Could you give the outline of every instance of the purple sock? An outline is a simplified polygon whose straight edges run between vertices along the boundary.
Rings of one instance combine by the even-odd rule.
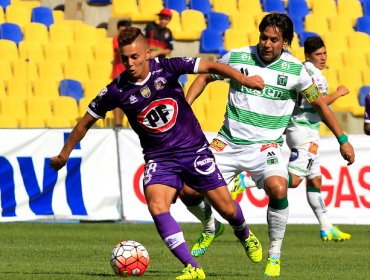
[[[173,218],[169,212],[165,212],[155,216],[153,216],[153,219],[159,234],[166,245],[171,251],[184,265],[190,264],[194,267],[199,267],[199,266],[191,254],[188,246],[184,238],[182,230],[178,224]]]
[[[234,218],[234,219],[228,221],[231,226],[234,230],[234,233],[237,238],[242,241],[244,241],[249,235],[249,230],[244,218],[242,211],[238,202],[234,201],[236,208],[236,215]]]

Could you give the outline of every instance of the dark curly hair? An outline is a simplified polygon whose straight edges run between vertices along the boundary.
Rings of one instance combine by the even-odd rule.
[[[294,34],[294,29],[292,20],[285,14],[277,13],[278,12],[273,12],[269,14],[268,14],[264,17],[260,23],[259,28],[259,30],[261,33],[265,31],[268,27],[272,27],[274,29],[278,28],[280,31],[284,40],[287,41],[288,45],[291,46]]]
[[[140,28],[134,27],[130,26],[132,27],[127,27],[119,33],[118,38],[118,43],[120,48],[123,46],[131,44],[139,37],[142,37],[145,41],[145,37],[142,32]]]

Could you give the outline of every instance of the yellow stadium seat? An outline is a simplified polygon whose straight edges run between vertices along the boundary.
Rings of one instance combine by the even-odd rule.
[[[25,100],[24,98],[16,97],[12,97],[8,96],[10,97],[1,98],[0,102],[1,106],[1,115],[4,116],[12,117],[12,118],[16,119],[18,128],[19,127],[23,127],[26,114]]]
[[[238,1],[236,0],[227,0],[229,1],[221,0],[214,0],[213,5],[213,11],[218,12],[219,12],[229,15],[227,16],[231,16],[238,12]]]
[[[179,12],[175,10],[171,10],[172,14],[172,16],[171,20],[167,26],[171,31],[173,35],[176,40],[182,40],[182,32],[183,32],[181,24],[181,20]]]
[[[231,28],[233,29],[237,29],[242,30],[248,32],[253,32],[257,30],[258,30],[258,28],[255,23],[255,19],[254,16],[248,13],[244,12],[238,12],[240,13],[233,14],[230,19],[231,19]]]
[[[53,42],[61,43],[69,45],[70,44],[74,43],[74,32],[72,27],[68,24],[67,24],[63,21],[64,22],[56,23],[52,24],[49,29],[49,33],[50,41]]]
[[[363,70],[367,69],[369,67],[365,54],[364,54],[360,52],[355,52],[347,51],[342,54],[343,58],[344,65],[345,67],[349,67],[356,66],[357,69]]]
[[[53,116],[62,117],[63,117],[67,119],[75,121],[80,117],[79,112],[78,105],[77,101],[73,98],[68,96],[57,96],[59,97],[55,98],[51,101],[52,105],[52,108]]]
[[[26,102],[27,114],[27,118],[33,119],[34,123],[37,121],[41,118],[42,120],[43,127],[46,127],[48,123],[48,119],[52,116],[51,101],[51,99],[46,97],[38,97],[40,96],[36,97],[28,98]],[[27,126],[29,125],[28,123]]]
[[[1,24],[5,22],[5,18],[4,11],[3,9],[0,9],[0,24]]]
[[[48,127],[51,128],[72,128],[77,122],[77,120],[72,119],[68,117],[62,116],[58,116],[52,115],[48,120]]]
[[[33,83],[38,77],[37,65],[35,62],[24,60],[20,60],[13,63],[13,67],[14,77],[23,79],[29,81]]]
[[[357,0],[337,0],[337,5],[338,15],[351,18],[352,22],[352,25],[354,25],[356,21],[356,19],[363,16],[363,11],[361,3],[361,1]]]
[[[331,31],[332,32],[347,34],[348,34],[354,31],[352,18],[349,17],[344,15],[336,15],[338,16],[330,17],[328,18],[329,28]]]
[[[339,85],[337,74],[337,70],[331,68],[327,68],[322,70],[322,73],[327,80],[328,84],[328,92],[330,93],[334,93]]]
[[[367,52],[370,48],[370,38],[368,34],[361,32],[353,32],[348,34],[347,35],[348,45],[350,50],[357,52],[363,51],[361,52]]]
[[[13,74],[11,64],[9,61],[4,60],[0,60],[0,79],[1,85],[6,84],[9,79],[13,77]]]
[[[356,90],[355,88],[347,87],[349,88],[349,92],[348,94],[337,99],[332,105],[333,110],[336,111],[354,111],[359,106],[358,101],[358,96],[357,98],[358,93],[358,89]]]
[[[347,35],[344,33],[333,31],[329,31],[331,32],[326,33],[321,36],[325,44],[328,53],[335,52],[343,52],[347,51],[348,47],[347,39]]]
[[[205,109],[205,103],[200,100],[197,99],[192,105],[192,109],[200,124],[202,128],[203,130],[203,128],[206,124],[208,120],[207,119]],[[202,98],[201,96],[199,99]]]
[[[94,45],[96,45],[98,41],[97,30],[96,28],[90,25],[86,24],[80,24],[75,27],[74,32],[74,39],[75,43],[80,44],[88,45],[91,47]]]
[[[57,81],[56,81],[52,79],[40,78],[35,80],[33,87],[33,93],[35,97],[49,98],[50,99],[55,98],[59,96],[59,92],[58,85]]]
[[[54,61],[56,61],[64,64],[64,63],[70,59],[69,52],[67,45],[63,43],[59,42],[52,41],[44,45],[43,47],[45,58],[45,60]]]
[[[308,31],[317,33],[321,35],[329,32],[329,27],[327,17],[323,15],[319,14],[308,14],[305,18],[304,23],[305,31]]]
[[[312,3],[312,14],[328,17],[337,15],[337,6],[335,0],[313,0]]]
[[[356,92],[358,92],[359,88],[363,85],[362,74],[361,70],[354,65],[351,67],[346,67],[339,70],[338,71],[338,78],[339,84],[342,84],[346,86]]]
[[[134,16],[138,14],[138,10],[137,1],[135,0],[128,0],[124,1],[118,0],[112,0],[112,16],[115,17],[128,17],[132,19],[133,21]]]
[[[93,47],[93,51],[95,60],[98,61],[105,61],[111,63],[112,63],[113,59],[113,51],[112,40],[110,37],[109,40],[105,40],[94,46]]]
[[[244,47],[249,45],[248,37],[247,32],[243,30],[235,29],[230,28],[225,31],[224,38],[224,47],[228,52],[232,49]]]
[[[305,61],[304,47],[298,47],[300,48],[295,48],[290,50],[291,54],[298,59],[303,62],[304,61]]]
[[[162,0],[141,0],[139,1],[138,2],[138,8],[139,14],[142,18],[141,17],[140,21],[152,21],[156,19],[156,15],[163,9],[163,4]],[[134,20],[138,22],[138,19]]]
[[[5,83],[1,81],[0,84],[0,99],[3,98],[7,96],[5,87]]]
[[[14,116],[0,115],[0,128],[19,128],[19,123],[17,119],[18,118],[12,117]]]
[[[14,77],[10,79],[9,78],[7,85],[7,95],[10,97],[24,98],[25,99],[29,97],[33,96],[32,85],[31,81],[26,80],[28,79]]]
[[[229,83],[224,81],[215,81],[213,82],[208,84],[207,87],[208,87],[210,104],[211,108],[214,104],[220,104],[225,107],[228,99],[229,87]]]
[[[19,25],[23,31],[25,25],[31,22],[31,11],[26,7],[19,5],[14,5],[12,4],[7,7],[6,12],[6,21],[11,23],[15,23]]]
[[[369,76],[370,70],[370,66],[367,68],[362,70],[361,73],[362,71],[363,84],[366,85],[370,85],[370,74]]]
[[[327,67],[332,68],[336,70],[341,70],[339,69],[343,68],[343,61],[342,52],[327,48]]]
[[[76,43],[69,45],[69,48],[70,60],[73,61],[84,63],[90,63],[94,61],[94,57],[93,50],[91,45],[82,43],[77,43],[76,41]]]
[[[208,85],[203,91],[200,98],[199,96],[197,99],[197,100],[201,98],[204,99],[208,100],[209,102],[210,98],[209,90]],[[184,91],[185,95],[187,94],[190,87],[192,83],[191,79],[190,81],[189,79],[186,83],[185,81],[184,87]]]
[[[0,39],[0,53],[1,61],[5,61],[12,62],[19,60],[19,55],[16,43],[12,41],[3,39]]]
[[[52,11],[54,22],[54,23],[58,23],[63,21],[64,19],[64,11],[60,10],[54,10]]]
[[[24,7],[28,9],[31,12],[34,7],[38,7],[41,6],[41,1],[39,0],[11,0],[11,5],[13,5],[17,7]]]
[[[82,83],[83,87],[85,87],[90,78],[88,71],[87,63],[83,63],[78,61],[76,61],[71,60],[65,63],[64,69],[65,79],[72,79],[80,81]]]
[[[24,26],[24,40],[36,42],[38,42],[42,44],[49,42],[49,35],[47,27],[44,24],[35,22],[30,22]]]
[[[19,44],[18,48],[19,52],[19,55],[21,59],[28,60],[32,62],[39,62],[44,60],[45,59],[41,43],[32,41],[21,41]]]
[[[226,103],[224,104],[216,103],[218,104],[212,104],[212,106],[209,105],[205,107],[207,121],[203,128],[204,131],[211,132],[217,132],[222,126],[224,119],[224,114],[226,110]]]
[[[238,3],[238,8],[239,12],[244,13],[246,13],[254,15],[261,15],[263,12],[260,0],[239,0]]]
[[[112,64],[108,62],[102,61],[94,61],[90,63],[89,62],[88,66],[90,78],[91,80],[108,81],[111,79],[112,69]]]
[[[249,44],[252,45],[256,45],[259,41],[260,32],[257,29],[256,31],[248,32],[248,36]]]
[[[201,32],[207,27],[205,19],[203,13],[199,11],[190,9],[189,9],[182,11],[181,16],[182,29],[184,33],[188,36],[189,40],[199,40],[201,35]]]
[[[64,75],[63,68],[61,62],[52,60],[46,60],[38,63],[39,78],[43,79],[47,79],[56,82],[65,78]]]

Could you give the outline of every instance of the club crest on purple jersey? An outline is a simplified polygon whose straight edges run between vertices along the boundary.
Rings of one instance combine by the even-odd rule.
[[[150,97],[151,93],[151,92],[148,86],[145,86],[141,88],[140,91],[141,95],[145,98],[146,98]]]
[[[139,124],[145,129],[151,132],[157,133],[164,132],[170,129],[176,122],[178,114],[178,106],[175,100],[171,98],[166,98],[158,100],[152,102],[139,114],[137,119]]]
[[[164,88],[164,87],[167,82],[167,81],[164,77],[160,77],[158,78],[154,81],[154,85],[156,89],[156,90],[160,90]]]

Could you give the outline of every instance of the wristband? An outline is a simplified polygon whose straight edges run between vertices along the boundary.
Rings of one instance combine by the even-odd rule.
[[[340,145],[341,145],[348,142],[348,138],[347,135],[343,134],[339,136],[338,135],[337,139]]]

